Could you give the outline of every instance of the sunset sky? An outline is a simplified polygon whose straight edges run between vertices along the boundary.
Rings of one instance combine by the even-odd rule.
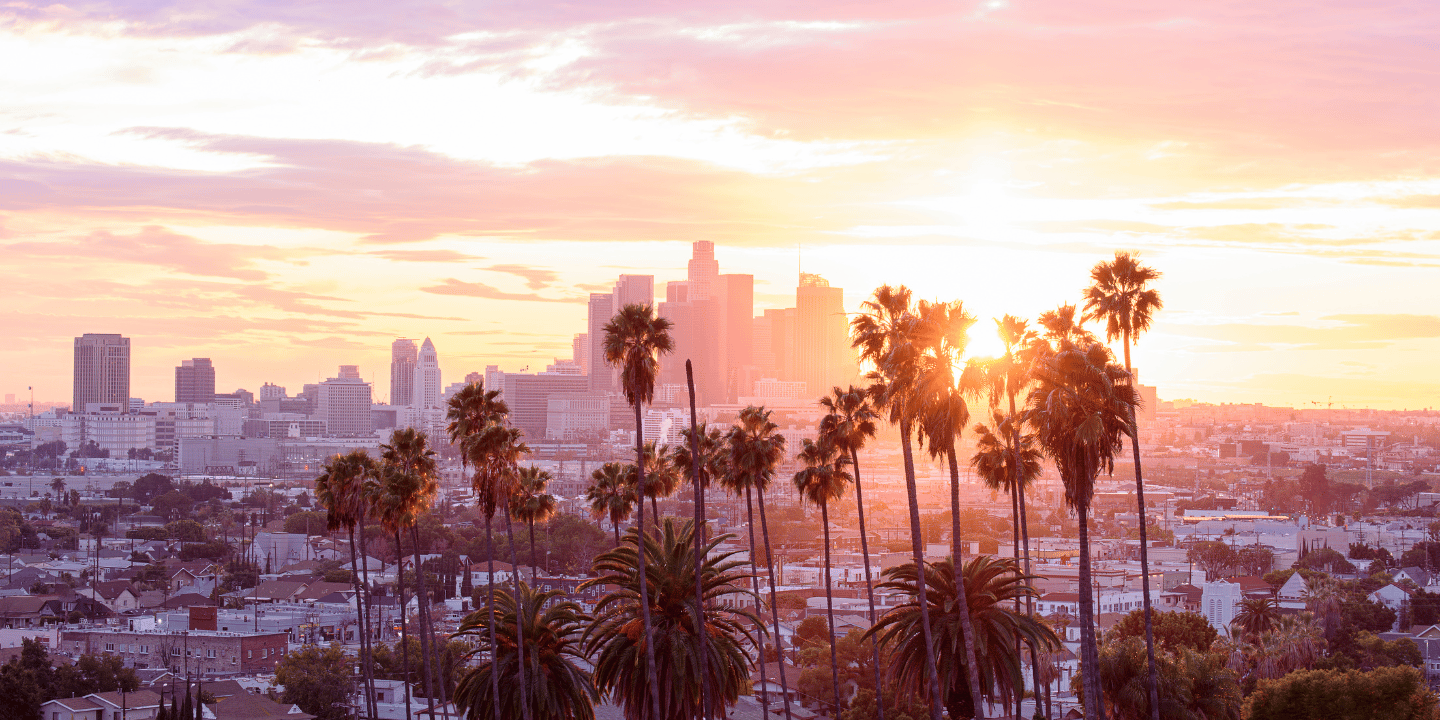
[[[435,339],[447,384],[489,364],[535,370],[570,353],[570,335],[583,329],[584,297],[629,271],[682,280],[691,240],[714,240],[722,272],[755,273],[757,308],[792,306],[798,265],[844,288],[852,309],[880,283],[908,283],[922,298],[961,299],[979,316],[1032,316],[1078,297],[1093,264],[1124,248],[1165,273],[1158,285],[1167,306],[1134,354],[1142,376],[1165,399],[1407,409],[1440,404],[1440,4],[1428,2],[1112,2],[1041,0],[962,2],[423,2],[230,0],[40,3],[0,3],[0,394],[69,401],[72,337],[87,332],[123,332],[134,344],[133,394],[149,401],[173,399],[173,367],[191,356],[214,358],[220,391],[275,382],[292,390],[354,363],[388,396],[388,343],[397,336]]]

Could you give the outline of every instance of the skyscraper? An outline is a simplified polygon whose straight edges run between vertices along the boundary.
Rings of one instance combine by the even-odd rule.
[[[215,398],[215,370],[209,358],[195,358],[188,360],[183,360],[181,366],[175,367],[175,403],[212,403]]]
[[[328,434],[334,436],[368,436],[374,432],[374,422],[372,416],[372,387],[360,378],[357,366],[340,366],[339,377],[329,379],[316,386],[317,402],[317,415],[325,421]]]
[[[437,408],[441,406],[442,383],[437,351],[431,339],[427,337],[420,348],[414,370],[413,388],[410,405],[414,407],[427,408]]]
[[[749,394],[750,388],[743,387],[745,378],[753,374],[754,357],[753,316],[753,298],[754,276],[746,274],[726,274],[718,277],[725,289],[723,313],[723,345],[725,349],[725,364],[726,402],[734,402],[739,395]]]
[[[613,374],[604,359],[603,343],[604,339],[604,328],[614,314],[614,295],[610,293],[591,293],[589,297],[587,331],[590,349],[589,354],[589,389],[594,392],[611,392],[616,389]]]
[[[844,386],[858,375],[858,365],[849,344],[847,318],[844,310],[842,289],[833,287],[818,275],[801,273],[796,293],[794,359],[795,379],[806,382],[809,397],[819,397],[828,393],[832,386]]]
[[[131,352],[130,339],[117,334],[92,334],[88,333],[74,339],[74,375],[72,412],[84,412],[87,403],[99,403],[116,404],[123,408],[128,406],[130,395],[130,378]]]
[[[653,306],[655,297],[654,282],[654,275],[629,275],[621,274],[614,287],[613,298],[614,307],[612,312],[617,312],[626,305],[635,304]]]
[[[415,368],[418,361],[418,350],[413,339],[397,339],[392,344],[392,357],[390,383],[390,405],[407,406],[412,403],[414,387]]]

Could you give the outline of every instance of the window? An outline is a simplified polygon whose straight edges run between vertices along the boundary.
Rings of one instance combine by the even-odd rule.
[[[115,643],[105,643],[104,646],[106,651],[115,651]]]
[[[171,655],[177,657],[181,655],[181,648],[178,646],[172,648]]]
[[[207,650],[207,657],[212,659],[216,657],[216,650],[212,649]]]
[[[232,665],[234,664],[238,664],[238,653],[236,656],[232,657]]]
[[[253,650],[248,650],[246,651],[247,655],[246,654],[247,659],[253,659]]]
[[[149,654],[149,646],[142,644],[139,650],[140,654]]]

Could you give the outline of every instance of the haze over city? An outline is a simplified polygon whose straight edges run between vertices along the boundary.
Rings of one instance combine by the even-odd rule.
[[[1186,720],[1440,720],[1440,92],[1440,3],[1055,0],[629,2],[17,0],[0,4],[0,591],[0,720]]]
[[[5,258],[0,391],[57,401],[70,395],[64,361],[71,336],[114,331],[135,338],[135,395],[160,398],[179,358],[214,357],[225,389],[312,382],[343,362],[380,379],[392,337],[436,337],[449,378],[496,363],[511,371],[560,357],[585,316],[584,297],[624,272],[679,279],[693,240],[713,240],[726,271],[756,274],[756,308],[786,307],[801,267],[845,288],[848,311],[881,283],[907,283],[920,297],[961,299],[979,316],[1034,316],[1076,296],[1096,258],[1128,248],[1165,273],[1166,308],[1135,352],[1137,365],[1166,398],[1304,406],[1321,401],[1393,409],[1431,406],[1440,387],[1429,370],[1440,343],[1440,296],[1433,292],[1439,228],[1435,101],[1416,73],[1437,63],[1431,6],[1185,4],[1141,9],[1114,3],[990,2],[826,6],[788,3],[554,8],[525,4],[486,9],[420,4],[402,18],[335,5],[12,4],[1,10],[4,64],[28,70],[0,77],[0,254]]]

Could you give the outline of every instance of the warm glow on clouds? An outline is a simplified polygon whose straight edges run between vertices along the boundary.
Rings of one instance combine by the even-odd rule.
[[[758,307],[787,305],[799,265],[843,288],[852,307],[879,283],[908,283],[924,298],[961,298],[980,319],[976,352],[994,352],[990,318],[1007,312],[1029,317],[1077,297],[1091,265],[1118,249],[1134,249],[1161,271],[1166,309],[1134,354],[1143,378],[1167,398],[1302,405],[1330,395],[1350,406],[1419,407],[1440,404],[1432,364],[1440,345],[1440,107],[1429,68],[1440,66],[1435,4],[1046,1],[849,3],[787,2],[667,3],[269,2],[13,2],[0,8],[0,65],[25,71],[0,73],[0,329],[0,391],[60,400],[70,396],[70,337],[86,332],[123,332],[134,339],[136,395],[168,399],[174,366],[188,356],[214,357],[221,388],[298,385],[355,362],[385,393],[390,338],[433,336],[448,383],[487,364],[536,369],[570,352],[570,335],[583,329],[586,296],[627,271],[681,279],[691,240],[714,240],[723,271],[755,273]]]

